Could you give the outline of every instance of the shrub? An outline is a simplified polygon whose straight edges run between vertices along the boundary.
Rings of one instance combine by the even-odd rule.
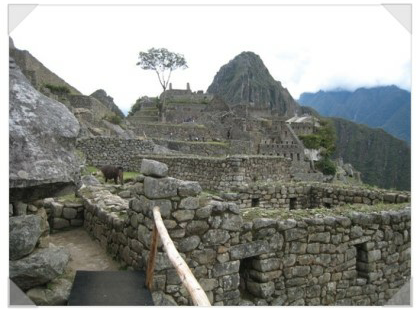
[[[302,142],[304,144],[305,148],[312,149],[319,149],[321,146],[321,138],[319,135],[313,134],[308,134],[310,135],[305,135],[299,136],[299,138]]]
[[[44,87],[50,90],[51,93],[58,95],[65,95],[70,93],[70,89],[68,87],[64,86],[48,84],[45,84]]]
[[[110,114],[106,115],[103,119],[104,119],[114,124],[119,125],[122,121],[121,117],[120,117],[115,114]]]
[[[317,162],[316,163],[315,165],[317,169],[321,171],[323,174],[328,175],[335,175],[336,171],[336,167],[333,161],[326,157],[324,157],[324,158]]]
[[[336,137],[335,130],[331,121],[324,119],[320,120],[320,127],[316,129],[315,134],[303,135],[299,136],[299,138],[302,142],[306,148],[313,149],[317,149],[324,148],[322,156],[329,156],[333,153],[335,149],[335,145]]]

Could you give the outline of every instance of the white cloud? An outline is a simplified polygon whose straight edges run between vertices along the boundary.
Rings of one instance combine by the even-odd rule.
[[[86,95],[100,88],[105,89],[126,112],[140,95],[158,95],[161,90],[155,74],[141,69],[136,65],[138,52],[153,47],[165,47],[172,51],[184,54],[190,68],[173,72],[172,83],[175,88],[184,88],[189,81],[193,90],[206,90],[219,68],[242,51],[249,50],[259,54],[275,79],[280,80],[296,99],[301,92],[340,87],[353,89],[357,87],[394,84],[409,90],[411,81],[410,35],[382,6],[274,6],[270,7],[242,6],[221,7],[209,6],[40,6],[36,8],[11,34],[18,48],[27,49],[50,69]]]

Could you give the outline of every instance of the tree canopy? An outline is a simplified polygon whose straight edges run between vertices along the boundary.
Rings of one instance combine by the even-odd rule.
[[[186,61],[183,55],[168,51],[166,48],[152,48],[145,52],[139,52],[139,60],[137,63],[142,69],[147,70],[152,70],[156,72],[158,76],[159,81],[164,91],[165,91],[169,83],[171,72],[179,68],[183,69],[188,68]]]

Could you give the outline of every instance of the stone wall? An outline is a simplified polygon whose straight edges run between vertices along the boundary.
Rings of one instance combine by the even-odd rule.
[[[153,139],[153,142],[157,144],[165,147],[171,150],[177,151],[186,154],[191,154],[203,156],[224,156],[230,153],[230,146],[228,142],[204,142],[196,141],[198,142],[182,141],[178,141],[158,139]]]
[[[192,139],[198,138],[201,141],[203,137],[206,140],[211,140],[214,138],[218,138],[220,137],[215,137],[211,130],[207,128],[202,125],[188,124],[177,124],[155,123],[136,123],[132,129],[138,136],[150,138],[157,138],[179,140],[189,141]]]
[[[276,157],[242,156],[229,157],[225,158],[181,156],[173,157],[175,156],[151,156],[141,157],[161,161],[169,166],[169,175],[173,177],[186,180],[199,182],[202,187],[207,190],[218,190],[216,191],[226,190],[260,180],[290,181],[291,176],[289,172],[291,164],[290,160]]]
[[[45,198],[44,201],[44,207],[49,215],[48,220],[51,230],[56,231],[77,227],[83,226],[84,218],[84,205],[82,201],[60,201],[60,198],[56,201],[52,198]]]
[[[309,163],[302,161],[298,164],[286,158],[263,156],[249,156],[213,157],[201,157],[185,155],[170,156],[160,155],[146,155],[153,152],[153,144],[150,140],[130,139],[122,139],[107,137],[96,137],[94,138],[78,139],[77,148],[85,154],[87,163],[94,166],[113,165],[120,166],[129,171],[139,171],[142,159],[147,158],[153,159],[163,162],[169,166],[169,176],[192,181],[198,181],[207,190],[228,190],[233,187],[261,180],[288,181],[292,178],[291,171],[306,173],[309,169]],[[206,153],[215,153],[219,147],[222,148],[223,144],[219,143],[214,144],[208,143],[178,143],[177,146],[182,147],[189,146],[191,151]],[[246,148],[249,144],[240,142],[234,144],[235,148]]]
[[[207,106],[209,100],[206,100],[206,103],[200,103],[205,100],[203,99],[196,101],[199,103],[192,103],[194,102],[188,103],[178,103],[169,101],[167,105],[165,114],[167,122],[176,123],[181,123],[196,120],[201,114]]]
[[[288,209],[299,209],[318,208],[322,207],[331,208],[347,204],[353,204],[357,203],[371,205],[382,203],[403,203],[411,201],[411,195],[407,192],[392,192],[388,190],[376,189],[366,189],[359,187],[354,187],[334,185],[323,183],[308,183],[291,183],[252,185],[234,188],[233,190],[236,194],[236,201],[241,208],[262,207],[262,208],[275,209],[281,208]]]
[[[144,176],[139,176],[130,191],[134,194],[129,206],[112,201],[109,192],[93,191],[86,188],[80,192],[85,201],[85,227],[110,253],[135,269],[145,269],[150,249],[153,220],[151,211],[154,206],[159,206],[166,227],[176,247],[189,266],[213,305],[383,305],[407,280],[411,272],[411,216],[409,208],[399,210],[343,215],[293,219],[293,213],[288,220],[255,217],[251,219],[242,216],[239,206],[231,202],[216,201],[200,194],[200,186],[194,182],[187,182],[167,177],[168,168],[159,163],[147,162],[142,169]],[[180,305],[193,304],[163,249],[159,245],[153,283],[154,290],[162,291],[166,298]]]
[[[123,166],[124,170],[133,171],[139,171],[141,160],[138,159],[138,154],[153,153],[154,147],[153,142],[149,140],[133,139],[125,139],[110,137],[95,137],[93,138],[88,138],[78,139],[76,147],[85,154],[87,163],[97,167],[108,165]]]

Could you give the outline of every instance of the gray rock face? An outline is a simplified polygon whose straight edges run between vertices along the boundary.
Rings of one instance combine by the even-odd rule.
[[[26,215],[27,213],[27,204],[26,204],[22,202],[18,202],[14,204],[14,210],[13,212],[15,216],[19,216]]]
[[[36,90],[23,75],[12,59],[10,59],[9,101],[9,136],[10,140],[9,149],[9,169],[10,195],[12,201],[21,200],[35,200],[42,197],[54,195],[71,185],[77,183],[79,175],[79,161],[74,153],[76,138],[79,132],[79,123],[72,113],[61,103],[45,96]]]
[[[142,161],[140,173],[141,173],[146,176],[161,177],[166,177],[168,173],[168,166],[165,164],[157,161],[145,159],[142,160]]]
[[[34,215],[26,215],[22,216],[11,217],[9,220],[9,250],[10,260],[16,260],[21,258],[31,253],[34,249],[42,233],[41,222],[41,217]]]
[[[14,281],[21,289],[25,291],[29,289],[46,283],[63,273],[66,266],[70,258],[69,253],[62,247],[52,247],[39,250],[24,258],[16,261],[10,261],[9,266],[9,273],[10,279]]]
[[[33,288],[29,290],[26,294],[36,305],[40,305],[57,306],[66,305],[71,291],[72,284],[69,280],[62,278],[64,279],[56,279],[51,282],[48,286],[50,288],[39,287]]]
[[[107,107],[117,115],[122,118],[124,118],[125,117],[123,113],[114,102],[113,98],[106,93],[105,90],[101,89],[100,89],[98,90],[97,90],[93,93],[90,96],[95,98],[105,105]]]

